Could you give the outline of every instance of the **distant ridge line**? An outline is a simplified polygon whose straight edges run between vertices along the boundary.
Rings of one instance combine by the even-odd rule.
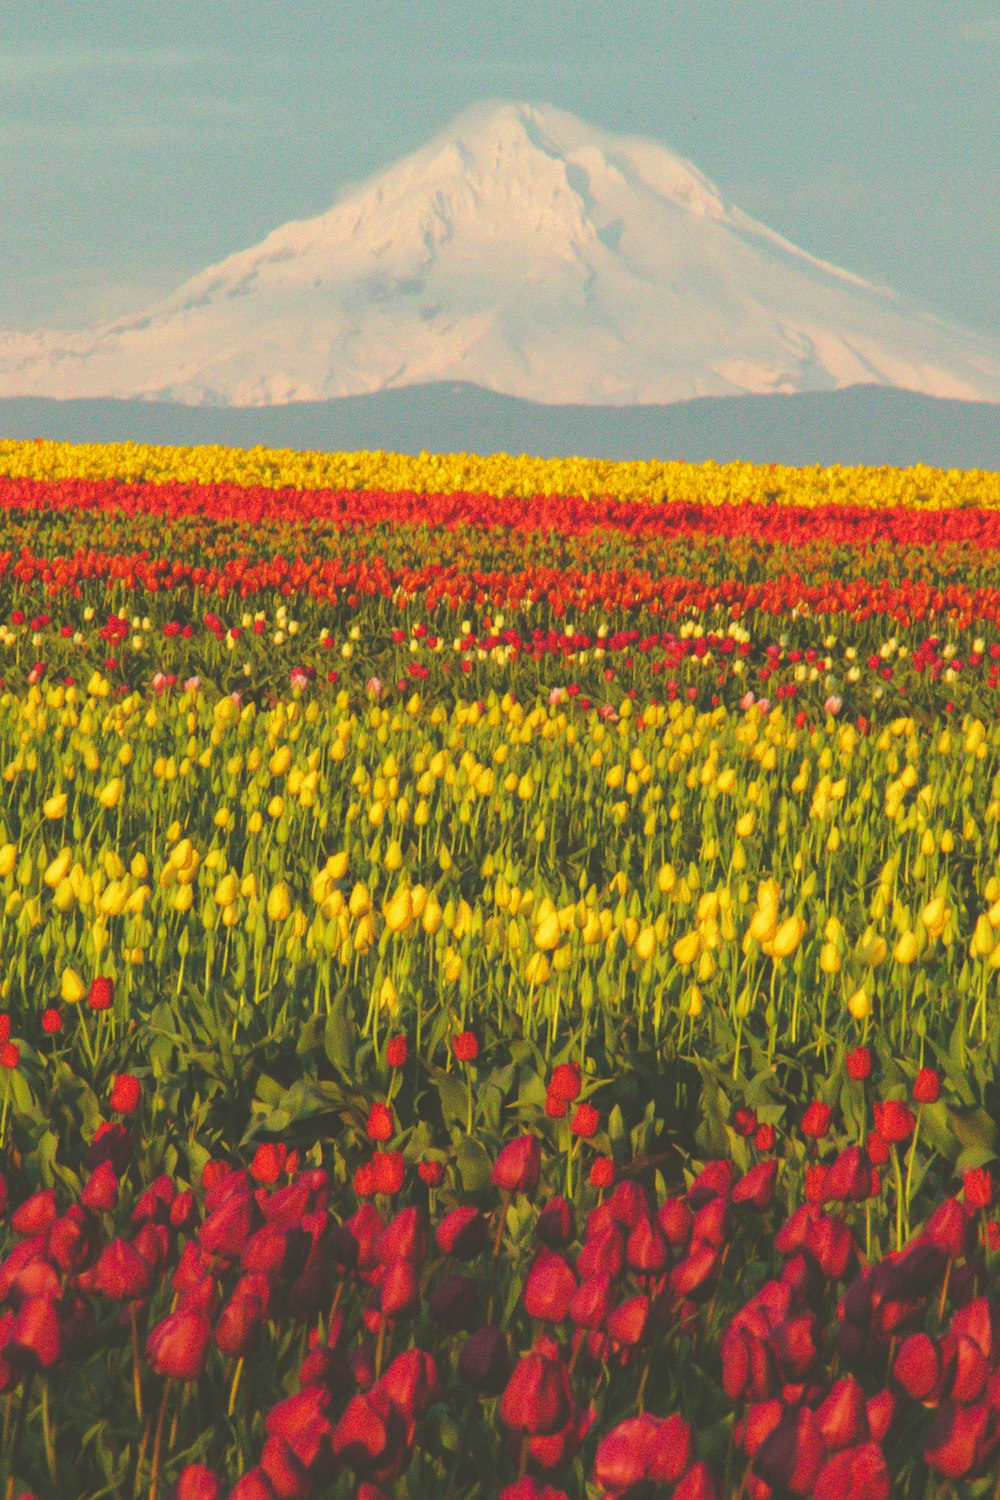
[[[1000,470],[1000,404],[944,399],[884,386],[858,385],[831,392],[703,397],[661,406],[545,405],[492,392],[473,384],[445,381],[329,400],[264,407],[189,406],[145,399],[0,397],[0,437],[78,442],[124,441],[191,446],[208,444],[324,451],[380,450],[406,453],[530,454],[539,457],[775,462],[798,466],[834,464]]]

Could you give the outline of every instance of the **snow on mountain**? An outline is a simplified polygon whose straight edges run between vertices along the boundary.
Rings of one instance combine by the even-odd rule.
[[[869,382],[945,397],[1000,401],[1000,344],[948,325],[891,292],[809,255],[733,207],[696,168],[653,140],[614,136],[548,106],[496,102],[468,110],[427,146],[343,194],[324,215],[280,227],[263,241],[199,273],[147,313],[76,333],[0,334],[0,395],[147,397],[196,405],[261,406],[358,394],[430,381],[457,380],[542,403],[627,405],[740,393],[820,391]]]

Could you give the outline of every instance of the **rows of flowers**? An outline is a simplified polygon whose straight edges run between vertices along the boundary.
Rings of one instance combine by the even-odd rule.
[[[511,1135],[471,1185],[454,1157],[428,1149],[413,1166],[397,1148],[393,1105],[376,1101],[347,1151],[358,1161],[351,1180],[314,1145],[309,1163],[277,1137],[259,1144],[242,1167],[190,1143],[181,1161],[165,1161],[138,1079],[121,1075],[79,1167],[31,1191],[30,1167],[2,1187],[7,1252],[0,1266],[0,1372],[10,1475],[52,1493],[171,1492],[184,1499],[293,1500],[310,1495],[476,1494],[486,1465],[505,1500],[549,1500],[582,1492],[621,1499],[665,1491],[692,1500],[727,1495],[845,1497],[923,1496],[928,1473],[973,1495],[991,1494],[1000,1444],[1000,1306],[995,1295],[1000,1236],[988,1167],[911,1175],[916,1134],[948,1085],[925,1066],[905,1096],[884,1097],[871,1050],[858,1047],[842,1063],[853,1106],[844,1112],[816,1099],[787,1133],[744,1102],[726,1123],[727,1154],[688,1167],[632,1151],[646,1139],[641,1129],[612,1155],[593,1151],[574,1188],[563,1181],[564,1155],[530,1129]],[[587,1081],[578,1064],[560,1062],[545,1080],[546,1117],[566,1121],[577,1146],[592,1143],[600,1112],[580,1099]],[[452,1036],[454,1054],[476,1060],[474,1033]],[[409,1067],[405,1037],[397,1036],[395,1070]]]
[[[668,1500],[993,1499],[1000,1458],[998,1063],[1000,1056],[1000,586],[996,475],[604,465],[0,443],[0,1464],[0,1495],[172,1500]]]
[[[77,444],[0,440],[0,473],[16,478],[51,480],[116,478],[127,482],[227,484],[308,490],[351,489],[428,493],[468,492],[525,498],[550,495],[716,504],[732,503],[821,505],[832,503],[934,510],[967,504],[1000,507],[1000,478],[993,472],[940,470],[921,465],[906,469],[833,466],[800,468],[775,465],[618,461],[587,459],[542,459],[521,455],[421,454],[415,457],[389,452],[316,453],[256,448],[245,450],[207,446],[182,448],[131,443]]]

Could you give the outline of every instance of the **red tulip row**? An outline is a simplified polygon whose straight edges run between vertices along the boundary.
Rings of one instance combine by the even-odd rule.
[[[528,499],[462,492],[419,494],[411,491],[319,490],[276,489],[230,484],[145,483],[79,479],[44,482],[0,476],[0,508],[29,514],[91,512],[121,518],[195,518],[256,528],[270,524],[307,527],[313,537],[328,531],[410,526],[448,530],[462,527],[520,533],[555,531],[568,538],[620,532],[641,539],[700,536],[738,537],[781,546],[857,546],[880,541],[896,546],[937,547],[953,544],[972,545],[979,551],[1000,551],[1000,511],[967,505],[938,511],[834,504],[820,506],[670,503],[663,505],[576,496],[537,495]]]
[[[276,1141],[260,1145],[248,1168],[209,1160],[195,1188],[164,1173],[142,1188],[123,1220],[140,1161],[128,1128],[102,1124],[89,1147],[79,1197],[63,1207],[55,1186],[32,1191],[8,1212],[13,1241],[0,1267],[0,1391],[8,1393],[3,1456],[11,1479],[43,1476],[50,1491],[83,1494],[88,1482],[72,1395],[82,1382],[108,1410],[133,1408],[132,1482],[156,1491],[169,1478],[181,1500],[220,1497],[225,1471],[234,1500],[304,1500],[318,1488],[380,1500],[407,1474],[407,1495],[468,1493],[472,1453],[491,1453],[507,1500],[563,1500],[585,1480],[606,1500],[638,1500],[668,1485],[679,1500],[707,1500],[740,1490],[753,1500],[794,1496],[854,1500],[923,1493],[926,1473],[971,1483],[1000,1465],[1000,1314],[995,1257],[1000,1229],[984,1220],[994,1194],[988,1168],[966,1173],[963,1198],[947,1196],[929,1211],[920,1233],[896,1252],[868,1260],[862,1242],[886,1210],[877,1164],[914,1136],[914,1115],[905,1099],[878,1099],[873,1134],[819,1163],[834,1115],[818,1100],[807,1108],[800,1129],[812,1161],[803,1178],[775,1155],[776,1133],[744,1105],[733,1113],[733,1141],[750,1142],[760,1158],[741,1173],[732,1160],[712,1160],[673,1193],[646,1165],[599,1158],[573,1203],[548,1187],[557,1165],[531,1133],[507,1142],[491,1167],[491,1191],[469,1200],[442,1186],[443,1170],[418,1174],[402,1207],[408,1172],[401,1153],[379,1149],[355,1179],[362,1205],[338,1219],[347,1186]],[[548,1080],[548,1101],[566,1111],[580,1096],[580,1070],[563,1063]],[[376,1101],[365,1133],[378,1144],[393,1139],[392,1109]],[[925,1067],[912,1088],[917,1109],[937,1103],[941,1081]],[[872,1061],[863,1047],[847,1060],[851,1079],[865,1083]],[[215,1420],[205,1423],[202,1397],[214,1399]],[[220,1388],[232,1422],[218,1421]]]

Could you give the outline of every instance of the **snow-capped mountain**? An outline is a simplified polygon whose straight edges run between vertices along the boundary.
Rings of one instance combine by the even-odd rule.
[[[278,228],[261,243],[211,266],[146,313],[76,333],[0,334],[0,395],[147,397],[196,405],[272,405],[350,395],[433,381],[457,380],[538,402],[619,405],[672,402],[705,395],[829,390],[861,383],[891,385],[942,397],[1000,401],[1000,344],[951,326],[896,295],[802,251],[731,205],[697,169],[653,140],[609,135],[558,109],[496,102],[470,109],[425,147],[343,194],[324,215]]]

